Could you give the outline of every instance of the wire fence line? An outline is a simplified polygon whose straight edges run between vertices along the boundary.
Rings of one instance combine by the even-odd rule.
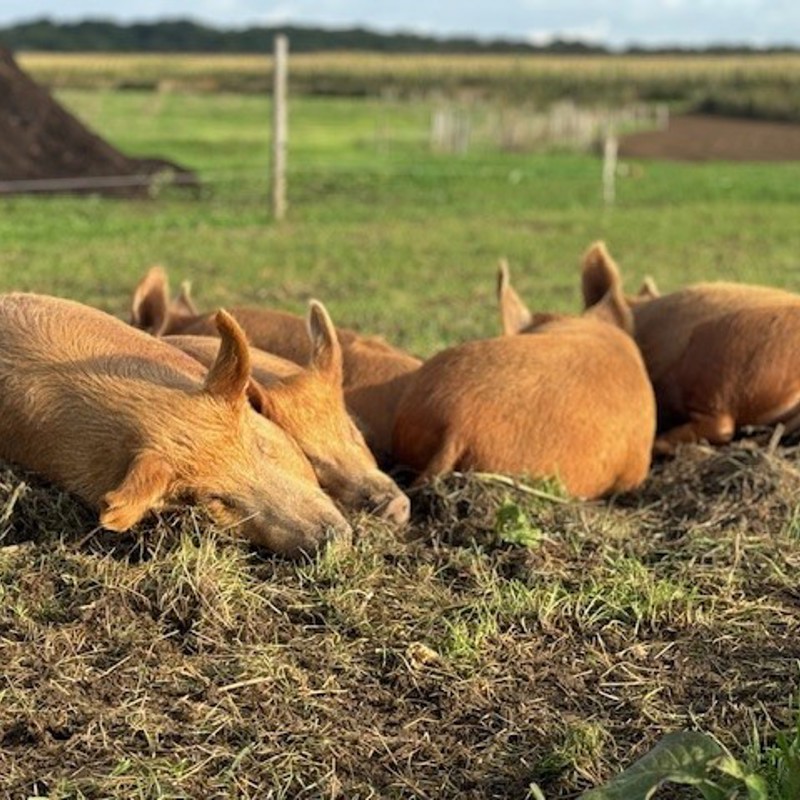
[[[167,183],[176,185],[197,186],[197,179],[192,176],[178,173],[171,176],[167,180],[160,177],[158,172],[146,174],[99,176],[91,176],[10,180],[0,180],[0,194],[35,193],[64,192],[98,189],[142,187],[154,187],[161,183]]]
[[[0,194],[39,193],[101,190],[111,188],[152,187],[156,193],[162,188],[173,186],[197,188],[235,182],[262,186],[269,181],[268,167],[267,163],[254,163],[250,165],[227,169],[198,170],[198,176],[169,171],[118,175],[0,180]],[[402,178],[461,178],[490,179],[507,178],[514,184],[536,173],[533,169],[528,171],[521,164],[510,167],[469,165],[454,163],[433,166],[409,164],[378,165],[370,161],[344,162],[334,159],[307,161],[303,163],[293,162],[288,174],[301,176],[330,174],[368,177],[372,176]]]
[[[494,165],[488,168],[479,162],[483,150],[514,153],[519,156],[555,145],[584,151],[593,147],[601,152],[602,138],[613,125],[663,124],[666,107],[636,103],[617,109],[586,109],[568,101],[555,104],[547,113],[533,113],[530,109],[497,107],[491,103],[463,105],[449,101],[430,104],[427,115],[419,115],[410,131],[405,123],[396,130],[378,115],[374,141],[363,141],[364,131],[354,132],[354,141],[373,149],[361,158],[324,157],[289,151],[286,171],[289,176],[304,177],[316,172],[339,176],[352,175],[402,178],[473,178],[477,180],[508,177],[512,184],[524,179],[527,173],[523,159],[517,158],[513,166]],[[155,172],[151,169],[133,174],[115,175],[83,175],[0,180],[0,195],[58,192],[86,193],[119,190],[142,189],[132,193],[158,195],[164,187],[174,186],[200,189],[234,181],[261,187],[274,171],[276,156],[222,170],[193,165],[197,175],[168,170]],[[438,162],[419,165],[408,151],[408,146],[436,157]],[[265,151],[276,138],[276,125],[271,133],[265,124],[263,143]],[[353,120],[333,115],[332,126],[352,124]],[[606,169],[606,186],[614,177],[614,170]],[[600,168],[595,179],[600,183]]]

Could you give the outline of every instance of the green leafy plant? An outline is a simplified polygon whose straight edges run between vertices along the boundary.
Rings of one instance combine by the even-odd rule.
[[[659,788],[668,783],[680,784],[695,787],[704,800],[770,800],[767,781],[762,775],[755,773],[707,734],[689,731],[668,734],[651,750],[627,769],[604,786],[593,789],[581,795],[580,800],[649,800]],[[780,762],[777,771],[780,777],[779,800],[792,800],[800,796],[797,792],[800,785],[800,736],[796,735],[791,741],[784,735],[778,735],[776,747],[771,749],[770,754]],[[531,784],[527,800],[546,800],[539,786]]]
[[[773,749],[779,791],[781,797],[789,800],[800,796],[800,720],[798,720],[792,737],[781,733],[777,737],[777,747]]]
[[[699,732],[681,732],[666,735],[655,747],[626,770],[603,787],[596,788],[582,795],[581,800],[648,800],[663,784],[669,782],[697,787],[704,800],[769,800],[765,778],[751,772],[711,737]]]
[[[536,547],[542,539],[542,532],[539,527],[533,524],[527,512],[518,504],[507,497],[497,510],[495,520],[495,530],[498,537],[501,541],[526,547]]]
[[[800,714],[798,714],[793,730],[777,733],[773,744],[766,744],[762,742],[758,732],[754,732],[749,753],[748,764],[753,771],[765,775],[773,798],[777,800],[793,800],[800,797]]]

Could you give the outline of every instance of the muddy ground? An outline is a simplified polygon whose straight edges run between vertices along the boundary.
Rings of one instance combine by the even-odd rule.
[[[639,132],[620,138],[619,153],[621,157],[689,161],[723,160],[732,161],[787,161],[800,159],[800,123],[781,122],[707,115],[684,115],[670,118],[668,127],[664,130]]]

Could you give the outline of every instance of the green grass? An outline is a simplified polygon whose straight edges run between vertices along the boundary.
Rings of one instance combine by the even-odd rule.
[[[619,180],[617,207],[602,207],[599,161],[592,155],[477,151],[461,157],[430,154],[427,147],[428,107],[373,100],[296,99],[292,102],[288,221],[278,226],[270,220],[267,197],[269,110],[267,101],[250,96],[64,92],[62,100],[129,153],[161,155],[181,161],[210,179],[208,194],[200,200],[169,193],[156,202],[108,201],[90,198],[17,198],[1,200],[0,241],[3,261],[2,288],[22,287],[84,298],[121,314],[137,277],[154,261],[167,265],[175,281],[192,277],[200,305],[262,301],[300,311],[309,295],[328,302],[335,319],[369,331],[381,331],[410,349],[427,354],[445,343],[496,330],[493,295],[495,263],[501,255],[510,258],[515,283],[534,308],[576,308],[578,257],[594,238],[606,239],[634,289],[643,274],[653,274],[665,289],[706,276],[794,285],[798,282],[796,209],[800,196],[800,165],[711,164],[693,165],[643,163]]]
[[[531,494],[495,480],[450,480],[414,496],[417,517],[406,538],[357,519],[357,545],[300,566],[269,560],[208,529],[199,517],[169,518],[128,537],[90,534],[95,521],[61,497],[0,474],[0,663],[0,791],[62,797],[522,798],[534,780],[552,797],[570,797],[618,772],[672,729],[705,728],[741,755],[754,728],[764,732],[751,757],[777,786],[785,772],[775,731],[793,725],[800,635],[796,582],[800,496],[796,449],[770,458],[759,451],[733,449],[668,464],[633,498],[583,506]],[[293,99],[288,220],[277,226],[267,211],[269,103],[254,96],[65,91],[58,97],[127,152],[182,160],[210,182],[199,199],[170,190],[151,202],[85,197],[21,197],[0,199],[0,289],[30,289],[75,297],[124,315],[133,285],[150,263],[163,263],[175,282],[191,277],[199,305],[255,303],[301,310],[312,295],[325,301],[335,318],[427,355],[445,344],[498,331],[493,275],[498,257],[510,258],[515,284],[534,309],[578,309],[578,257],[591,240],[605,238],[633,289],[650,273],[665,290],[701,278],[740,279],[796,287],[800,284],[800,165],[640,163],[619,180],[617,206],[602,207],[599,160],[588,154],[500,152],[483,143],[465,156],[433,155],[427,148],[429,105],[380,100]]]

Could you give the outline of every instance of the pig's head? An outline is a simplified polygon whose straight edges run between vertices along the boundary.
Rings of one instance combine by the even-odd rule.
[[[307,368],[282,379],[265,390],[257,387],[250,400],[258,410],[294,438],[311,463],[322,487],[346,507],[366,510],[392,522],[403,524],[408,520],[410,507],[409,500],[392,479],[380,470],[361,433],[348,413],[344,402],[342,351],[334,326],[324,306],[316,301],[311,301],[308,317],[308,329],[311,346],[311,358]]]
[[[206,505],[219,525],[238,529],[244,537],[277,553],[289,556],[313,553],[332,538],[349,538],[351,529],[329,498],[319,487],[310,464],[297,445],[283,430],[254,412],[247,399],[250,370],[249,349],[242,330],[226,312],[219,311],[216,320],[221,340],[218,354],[203,384],[194,393],[176,389],[170,407],[155,409],[143,426],[142,443],[119,487],[104,495],[100,520],[103,527],[119,531],[129,529],[149,511],[184,499]]]
[[[137,285],[131,303],[130,324],[157,337],[181,329],[185,323],[198,316],[198,312],[191,298],[189,282],[183,282],[180,292],[174,299],[170,299],[167,274],[161,266],[155,265],[150,268]]]

